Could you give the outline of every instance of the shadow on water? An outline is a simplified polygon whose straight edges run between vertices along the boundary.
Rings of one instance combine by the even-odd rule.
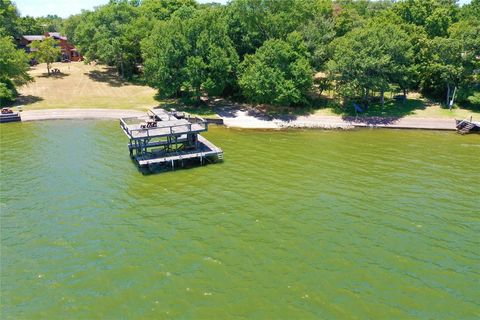
[[[146,166],[138,166],[134,159],[131,159],[133,165],[137,167],[138,172],[145,176],[158,174],[177,171],[182,170],[190,170],[205,166],[217,164],[217,165],[222,163],[225,161],[209,162],[204,163],[199,165],[198,161],[185,159],[182,165],[177,164],[174,168],[170,165],[165,165],[157,164]]]

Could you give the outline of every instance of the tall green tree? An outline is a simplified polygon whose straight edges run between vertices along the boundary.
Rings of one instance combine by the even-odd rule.
[[[17,94],[15,86],[22,85],[32,80],[28,73],[29,66],[28,63],[29,59],[26,53],[22,50],[18,50],[16,49],[12,38],[8,36],[0,36],[0,104],[3,106],[6,102],[13,101]]]
[[[183,31],[187,28],[187,22],[178,18],[174,18],[170,20],[158,22],[153,33],[142,41],[142,49],[144,61],[145,75],[148,83],[152,86],[158,89],[160,96],[166,97],[179,96],[185,75],[183,70],[185,66],[191,47],[187,34]]]
[[[245,54],[254,53],[267,39],[281,39],[285,40],[288,35],[299,28],[310,20],[320,16],[331,17],[332,5],[331,0],[284,0],[280,1],[274,0],[232,0],[227,7],[227,13],[229,28],[229,35],[233,42],[241,59]]]
[[[334,16],[334,27],[336,32],[336,36],[339,37],[344,35],[350,31],[363,25],[365,21],[365,18],[361,16],[355,8],[349,5],[344,4],[336,4],[333,16]],[[352,2],[347,2],[350,4]]]
[[[470,3],[463,5],[460,9],[459,16],[461,20],[468,20],[472,21],[474,20],[478,20],[478,17],[480,17],[480,0],[471,0]]]
[[[54,63],[59,58],[61,54],[61,50],[59,46],[58,41],[52,37],[48,37],[41,41],[33,41],[30,45],[31,50],[35,58],[41,62],[46,63],[48,75],[50,75],[50,71],[52,63]]]
[[[177,96],[183,91],[193,96],[197,102],[203,92],[212,95],[220,95],[228,88],[234,84],[235,73],[238,62],[238,56],[227,33],[227,24],[222,15],[222,9],[212,9],[198,10],[189,18],[185,19],[175,16],[169,20],[159,22],[150,36],[142,42],[143,55],[145,62],[145,74],[150,84],[159,89],[159,95],[166,97]]]
[[[109,65],[116,66],[119,74],[123,77],[128,78],[133,74],[135,63],[139,60],[141,55],[139,44],[131,46],[131,40],[126,35],[129,27],[137,15],[137,8],[136,3],[123,0],[112,1],[108,4],[97,8],[94,12],[85,12],[82,21],[75,30],[75,35],[74,40],[83,55],[89,60],[96,60]]]
[[[265,42],[263,46],[258,49],[255,54],[246,56],[240,67],[239,84],[243,94],[249,101],[256,103],[264,103],[287,106],[305,103],[307,99],[307,94],[312,86],[312,69],[308,60],[308,53],[307,48],[302,39],[300,34],[296,33],[292,33],[286,41],[273,39]]]
[[[83,22],[85,11],[83,13],[69,16],[68,18],[63,20],[61,28],[61,32],[65,35],[66,35],[70,42],[76,43],[76,28]]]
[[[333,19],[322,16],[318,16],[308,22],[300,28],[300,31],[310,54],[310,62],[313,68],[317,70],[321,70],[324,69],[324,65],[329,57],[329,53],[327,49],[330,42],[334,39],[336,34],[335,29],[335,25]]]
[[[443,98],[446,106],[450,106],[453,99],[453,91],[458,90],[457,95],[462,100],[468,100],[469,95],[475,96],[475,91],[479,91],[478,72],[480,69],[480,63],[477,57],[480,56],[480,22],[472,20],[470,21],[461,21],[451,26],[449,30],[450,36],[449,38],[438,37],[428,40],[423,51],[424,57],[421,73],[421,82],[423,92],[434,97]]]
[[[430,38],[437,37],[443,37],[447,36],[448,27],[453,23],[457,21],[458,10],[459,10],[455,0],[404,0],[396,3],[393,9],[405,22],[424,27]]]
[[[60,32],[62,28],[63,20],[62,18],[56,15],[47,15],[47,16],[35,18],[35,23],[42,28],[44,32]]]
[[[380,23],[372,23],[364,27],[355,29],[344,36],[335,40],[332,44],[334,53],[332,58],[328,63],[328,69],[337,86],[338,92],[346,98],[361,98],[367,105],[373,91],[381,92],[382,104],[384,100],[384,92],[389,89],[392,83],[399,83],[402,78],[408,76],[408,67],[411,58],[412,46],[407,34],[397,25]]]
[[[21,32],[18,23],[19,15],[18,11],[16,7],[12,1],[8,0],[0,0],[0,34],[11,36],[17,39],[21,34]]]
[[[40,35],[44,34],[45,31],[53,31],[55,30],[50,30],[46,28],[46,24],[45,26],[39,21],[40,20],[30,16],[25,16],[27,17],[21,17],[19,18],[17,24],[18,22],[19,29],[22,35]]]

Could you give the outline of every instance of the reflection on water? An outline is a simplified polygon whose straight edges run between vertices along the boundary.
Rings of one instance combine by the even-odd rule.
[[[350,132],[328,131],[255,131],[212,128],[207,137],[225,150],[225,163],[143,177],[129,159],[126,139],[115,122],[93,122],[55,121],[51,122],[7,124],[1,126],[1,285],[2,319],[62,318],[302,318],[474,318],[480,314],[478,283],[480,216],[479,176],[480,140],[478,136],[461,136],[445,132],[366,130]]]

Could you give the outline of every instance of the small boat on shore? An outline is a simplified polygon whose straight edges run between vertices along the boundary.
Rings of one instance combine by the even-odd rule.
[[[458,120],[456,120],[456,124],[457,132],[461,134],[476,133],[480,133],[480,122],[473,121],[471,116],[470,119]]]

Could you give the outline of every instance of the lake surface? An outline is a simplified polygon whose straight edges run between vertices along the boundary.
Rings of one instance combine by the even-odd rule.
[[[462,136],[449,132],[383,130],[333,131],[262,131],[234,130],[213,127],[206,136],[225,151],[225,163],[147,176],[141,175],[129,158],[126,138],[115,121],[53,121],[1,125],[1,221],[1,319],[173,318],[222,319],[237,317],[264,319],[362,319],[373,318],[472,319],[480,317],[480,136]]]

